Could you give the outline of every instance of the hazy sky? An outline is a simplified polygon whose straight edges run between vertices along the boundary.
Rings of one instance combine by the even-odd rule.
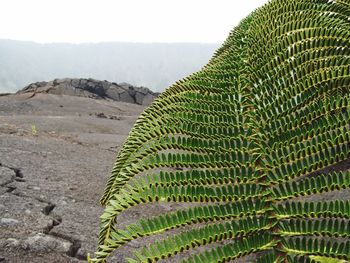
[[[0,0],[0,39],[29,40],[39,42],[68,42],[72,43],[114,41],[151,42],[221,42],[227,37],[229,32],[239,21],[256,8],[264,4],[268,0]]]

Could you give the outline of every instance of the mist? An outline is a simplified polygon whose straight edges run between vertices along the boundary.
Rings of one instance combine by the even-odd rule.
[[[33,42],[8,40],[0,40],[0,93],[14,92],[33,82],[42,81],[47,81],[57,78],[92,78],[114,82],[126,82],[138,86],[145,86],[154,91],[160,92],[176,81],[198,70],[205,65],[218,47],[218,44],[185,43],[134,43],[118,42],[73,44],[61,43],[41,44]]]

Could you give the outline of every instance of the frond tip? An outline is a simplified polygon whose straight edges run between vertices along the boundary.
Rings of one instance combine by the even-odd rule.
[[[253,12],[237,26],[207,64],[201,70],[174,84],[163,93],[140,116],[119,153],[101,201],[106,206],[101,218],[98,246],[94,259],[88,258],[89,262],[106,262],[106,258],[115,250],[118,256],[126,254],[124,249],[134,241],[141,245],[132,253],[127,252],[129,262],[152,262],[173,259],[191,263],[225,262],[240,258],[261,263],[270,262],[346,262],[350,260],[350,174],[349,170],[350,146],[350,2],[346,0],[271,0],[269,3]],[[125,217],[136,210],[140,217],[126,224],[120,219]],[[159,204],[167,209],[154,209]]]

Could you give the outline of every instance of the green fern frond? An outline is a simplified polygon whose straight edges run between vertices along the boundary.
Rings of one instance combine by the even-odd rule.
[[[326,201],[318,202],[288,202],[284,205],[280,204],[274,206],[274,210],[276,211],[277,217],[282,219],[287,218],[299,218],[303,217],[312,218],[323,218],[327,217],[334,218],[343,218],[350,219],[350,200],[342,201],[344,200],[336,200],[332,201],[324,202]]]
[[[268,4],[254,11],[236,27],[208,63],[199,71],[175,83],[158,97],[139,117],[118,155],[101,201],[106,208],[101,216],[98,246],[93,262],[106,262],[107,257],[135,240],[140,242],[149,237],[151,241],[128,256],[129,262],[152,262],[174,258],[187,262],[225,262],[246,256],[261,263],[302,262],[346,262],[350,260],[350,193],[350,174],[349,169],[350,147],[350,2],[346,0],[271,0]],[[157,204],[177,204],[179,208],[160,214],[155,213],[150,217],[144,216],[124,225],[120,218],[134,209],[141,209],[146,203],[149,210]]]

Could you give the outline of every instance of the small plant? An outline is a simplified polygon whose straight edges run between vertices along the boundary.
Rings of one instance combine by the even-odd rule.
[[[134,251],[127,262],[153,262],[170,258],[185,251],[193,251],[183,262],[200,263],[226,262],[249,255],[259,263],[304,262],[350,262],[350,173],[344,165],[350,156],[350,4],[349,0],[272,0],[242,21],[204,68],[170,87],[140,116],[118,156],[101,202],[106,207],[101,217],[98,249],[92,262],[105,262],[110,253],[133,240],[176,230],[176,234],[170,235]],[[120,228],[117,223],[118,216],[135,206],[158,202],[190,202],[190,207],[138,220]],[[199,252],[196,247],[204,247]]]
[[[31,127],[31,132],[33,136],[37,136],[37,129],[35,124],[32,124]]]

